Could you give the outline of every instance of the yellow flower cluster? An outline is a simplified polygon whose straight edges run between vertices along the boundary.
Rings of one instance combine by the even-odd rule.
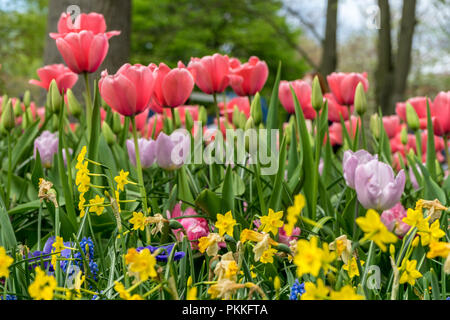
[[[36,271],[36,276],[34,282],[29,286],[28,291],[31,297],[36,300],[52,300],[53,298],[55,289],[57,285],[56,279],[52,276],[48,275],[38,267],[34,270]]]
[[[11,256],[6,255],[6,249],[0,246],[0,278],[4,277],[8,278],[9,274],[9,267],[13,262],[13,258],[9,257]]]
[[[86,146],[83,146],[77,158],[77,163],[75,167],[77,171],[76,176],[75,183],[78,187],[79,194],[79,202],[78,207],[80,211],[80,217],[83,217],[85,213],[84,208],[86,201],[84,197],[85,193],[89,190],[90,183],[90,179],[88,165],[88,161],[85,161],[86,152],[87,152]]]
[[[115,281],[115,285],[114,287],[115,291],[119,293],[120,298],[126,300],[143,300],[143,299],[140,295],[136,294],[132,295],[130,293],[124,286],[122,283]]]
[[[394,243],[397,241],[397,237],[392,233],[388,231],[388,230],[381,220],[379,214],[375,210],[371,209],[367,211],[367,212],[365,217],[360,217],[356,219],[356,222],[365,234],[362,241],[368,240],[372,240],[384,252],[387,250],[386,243]]]
[[[298,278],[308,273],[316,277],[317,277],[321,269],[323,269],[325,273],[332,268],[330,263],[336,259],[336,253],[329,251],[328,243],[324,243],[322,248],[318,247],[318,237],[311,237],[310,241],[304,239],[298,240],[297,245],[296,254],[294,258],[294,263],[297,267],[297,272]]]
[[[146,281],[150,277],[156,277],[157,275],[155,268],[156,262],[156,258],[151,254],[149,249],[146,248],[139,252],[134,248],[130,248],[125,256],[125,262],[129,267],[130,274],[134,276],[141,281]]]
[[[256,243],[253,249],[254,255],[254,261],[260,261],[264,263],[268,263],[269,261],[273,262],[273,256],[275,252],[270,246],[276,246],[279,244],[269,237],[271,236],[267,233],[262,233],[248,229],[244,229],[241,233],[240,238],[240,242],[244,243],[249,240]]]
[[[206,252],[208,256],[216,256],[219,250],[219,248],[218,243],[223,242],[225,239],[217,233],[209,233],[208,236],[199,238],[198,243],[199,251],[202,253]]]
[[[219,214],[217,214],[217,220],[215,224],[215,226],[218,230],[220,236],[224,236],[226,234],[233,236],[233,229],[236,224],[236,220],[233,217],[231,211],[228,211],[225,215]]]
[[[284,230],[285,230],[287,236],[291,236],[296,223],[297,223],[299,217],[306,203],[305,198],[302,194],[299,194],[294,197],[294,204],[287,209],[287,216],[286,218],[287,222],[284,226]]]
[[[271,232],[274,236],[278,233],[278,229],[283,226],[283,222],[281,220],[283,216],[283,212],[282,211],[274,212],[274,210],[270,209],[269,209],[268,215],[262,216],[260,220],[261,220],[261,224],[260,228],[263,232],[267,233]]]
[[[348,285],[344,286],[338,291],[331,290],[331,289],[324,285],[322,279],[318,279],[316,285],[312,282],[305,282],[305,293],[301,295],[301,300],[362,300],[365,298],[362,296],[357,294],[352,286]]]

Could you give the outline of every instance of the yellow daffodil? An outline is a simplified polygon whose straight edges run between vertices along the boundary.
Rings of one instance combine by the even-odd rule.
[[[197,287],[191,287],[193,288],[189,288],[187,294],[186,300],[197,300],[197,291],[198,291]]]
[[[54,243],[52,244],[53,250],[52,248],[52,253],[56,253],[52,255],[51,264],[54,266],[52,267],[56,267],[57,259],[58,255],[59,257],[61,252],[65,248],[62,237],[56,236],[55,239]]]
[[[283,222],[281,220],[283,216],[283,212],[282,211],[274,212],[274,210],[270,209],[269,209],[268,215],[264,216],[262,216],[260,220],[261,224],[260,228],[263,232],[267,233],[271,232],[274,236],[278,233],[278,229],[283,226]]]
[[[117,190],[120,191],[124,191],[124,186],[129,183],[130,183],[128,179],[127,178],[129,174],[129,172],[126,172],[122,169],[119,173],[119,175],[114,178],[117,184]]]
[[[260,261],[265,264],[268,263],[273,263],[274,259],[273,260],[273,256],[277,251],[277,250],[272,248],[268,248],[270,249],[265,250],[262,254],[260,258]]]
[[[238,271],[238,267],[232,252],[227,252],[226,254],[222,256],[220,261],[217,264],[214,270],[214,274],[218,277],[218,281],[224,278],[227,278],[235,281]]]
[[[291,236],[295,226],[301,213],[306,203],[305,198],[302,194],[299,194],[294,197],[294,204],[287,209],[287,214],[286,219],[287,223],[283,227],[285,231],[287,236]]]
[[[122,283],[115,281],[115,285],[114,287],[115,291],[119,293],[119,297],[124,300],[143,300],[143,298],[139,295],[137,294],[131,295]]]
[[[427,228],[428,224],[428,223],[424,218],[422,210],[416,210],[409,208],[408,207],[407,213],[407,217],[403,218],[402,221],[407,224],[414,228],[415,226],[419,231]]]
[[[209,256],[216,256],[218,252],[219,248],[218,243],[224,241],[224,238],[217,233],[209,233],[208,236],[199,238],[198,247],[199,247],[199,251],[202,253],[206,252]]]
[[[230,299],[234,291],[241,288],[245,287],[245,285],[236,283],[236,282],[225,278],[221,280],[220,280],[215,284],[213,285],[208,289],[208,293],[211,297],[213,299],[219,298],[227,300]]]
[[[90,199],[89,202],[90,206],[89,208],[89,212],[95,212],[99,217],[104,211],[104,206],[103,206],[105,199],[104,197],[100,197],[99,195],[96,195],[94,199]]]
[[[364,296],[360,295],[357,294],[354,289],[351,285],[347,285],[343,287],[338,291],[332,291],[330,294],[330,300],[364,300]]]
[[[447,208],[440,203],[437,199],[431,201],[429,200],[419,199],[416,203],[416,210],[418,210],[422,211],[423,208],[428,209],[427,219],[428,217],[430,223],[440,218],[441,214],[441,212],[447,210]]]
[[[34,282],[29,286],[28,291],[31,297],[36,300],[52,300],[54,295],[54,291],[57,285],[56,279],[52,276],[46,275],[44,271],[43,272],[38,266],[35,270],[36,274]]]
[[[415,260],[403,260],[402,264],[400,268],[400,271],[404,271],[403,272],[400,278],[399,283],[402,284],[407,282],[408,283],[412,286],[414,286],[416,279],[417,279],[423,276],[422,275],[417,269],[416,271],[417,261]]]
[[[347,271],[348,274],[351,279],[356,276],[360,276],[359,270],[358,268],[357,261],[355,257],[353,257],[350,262],[349,264],[345,264],[343,265],[343,269]],[[360,260],[361,266],[364,265],[364,261],[362,260]]]
[[[148,224],[146,218],[142,212],[133,212],[133,216],[129,221],[132,225],[133,223],[133,230],[139,230],[139,228],[142,232],[144,230],[146,225]]]
[[[301,295],[301,300],[322,300],[326,299],[329,292],[330,292],[329,288],[326,287],[323,282],[320,278],[317,281],[317,285],[312,282],[306,282],[304,287],[306,292]]]
[[[449,256],[450,252],[450,243],[446,242],[442,242],[432,241],[429,245],[430,250],[427,254],[427,258],[431,259],[439,256],[440,257],[445,258]]]
[[[417,233],[419,234],[421,238],[421,242],[422,246],[426,246],[427,245],[431,242],[435,242],[439,240],[441,238],[445,236],[445,232],[444,231],[440,229],[440,225],[439,220],[435,220],[431,225],[430,227],[427,222],[426,227],[427,228],[420,229],[422,230]]]
[[[351,258],[352,254],[352,241],[348,240],[347,236],[346,235],[342,235],[334,240],[329,246],[330,250],[335,250],[337,255],[344,263],[345,264],[347,264]]]
[[[4,277],[7,278],[8,278],[9,274],[9,266],[13,263],[14,259],[6,254],[6,252],[5,248],[0,246],[0,278]]]
[[[363,231],[365,235],[362,240],[371,240],[380,247],[381,250],[385,252],[387,249],[385,243],[394,243],[397,241],[397,237],[389,231],[386,227],[382,222],[378,213],[374,210],[370,209],[367,212],[365,217],[360,217],[356,219],[356,222]]]
[[[135,276],[142,281],[146,281],[150,277],[156,277],[157,274],[155,269],[156,263],[156,258],[151,254],[149,249],[145,248],[139,252],[134,248],[130,248],[127,253],[125,257],[126,263],[129,267],[130,274]]]
[[[297,253],[294,258],[294,263],[297,267],[297,274],[299,278],[304,274],[309,273],[315,277],[317,277],[322,266],[322,261],[321,259],[322,255],[322,251],[317,245],[318,241],[318,237],[312,237],[310,241],[302,239],[297,242]]]
[[[219,232],[219,235],[222,236],[225,234],[227,234],[231,236],[233,236],[233,229],[236,224],[236,221],[233,217],[231,211],[228,211],[225,215],[219,214],[217,214],[217,220],[215,224],[215,225]]]

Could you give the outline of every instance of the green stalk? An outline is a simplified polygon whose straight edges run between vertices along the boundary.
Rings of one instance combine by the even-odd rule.
[[[320,140],[319,142],[320,136],[319,132],[320,128],[320,122],[319,115],[317,115],[315,121],[316,126],[315,147],[315,157],[314,168],[313,193],[313,203],[312,207],[313,209],[311,213],[311,218],[314,222],[316,218],[316,207],[317,199],[318,187],[319,171],[318,171],[320,160]]]
[[[416,144],[416,149],[418,158],[422,161],[422,141],[421,137],[420,130],[416,130],[415,132]]]
[[[89,83],[88,73],[86,72],[83,73],[85,82],[87,98],[88,101],[86,105],[86,112],[87,132],[91,132],[91,128],[92,110],[92,101]]]
[[[8,173],[7,186],[5,202],[6,210],[8,210],[9,209],[10,201],[11,188],[12,174],[12,134],[8,134]]]
[[[135,146],[136,164],[138,176],[138,180],[140,192],[141,193],[144,215],[147,216],[148,214],[147,198],[144,183],[141,163],[140,156],[136,126],[135,120],[135,116],[130,116],[132,125],[133,135]],[[150,229],[148,225],[146,227],[146,231],[147,243],[150,243]]]
[[[363,145],[363,149],[367,150],[367,144],[365,132],[363,124],[363,118],[364,117],[360,116],[361,127],[362,141]]]
[[[218,130],[220,131],[220,112],[217,99],[216,93],[213,93],[214,103],[215,106],[215,110],[217,121]]]
[[[444,142],[445,146],[444,149],[445,155],[447,162],[448,166],[448,170],[450,170],[450,155],[448,151],[448,144],[449,140],[448,139],[448,135],[445,135],[444,138]]]

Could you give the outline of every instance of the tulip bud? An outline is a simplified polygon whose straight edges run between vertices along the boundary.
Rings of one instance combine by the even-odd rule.
[[[186,111],[185,116],[185,126],[188,131],[191,131],[194,125],[194,122],[192,116],[190,112]]]
[[[6,106],[3,110],[1,120],[2,125],[2,129],[8,131],[14,128],[15,124],[14,111],[13,111],[11,99],[8,99]]]
[[[169,118],[168,117],[164,117],[163,122],[163,131],[168,134],[169,134],[173,131],[172,120]]]
[[[180,127],[181,125],[181,121],[179,112],[177,108],[171,110],[173,110],[173,116],[175,120],[175,128],[172,129],[176,130],[175,129]],[[186,113],[190,113],[188,112],[186,111]]]
[[[407,145],[408,141],[408,135],[407,130],[404,126],[401,130],[401,142],[403,145]]]
[[[320,111],[323,105],[323,96],[319,80],[318,76],[315,76],[313,81],[312,88],[312,93],[311,102],[313,107],[316,111]]]
[[[288,254],[292,254],[291,250],[290,250],[289,246],[285,245],[287,244],[279,243],[276,247],[277,250],[281,252],[287,253]]]
[[[22,119],[22,128],[24,129],[28,128],[29,125],[33,118],[32,113],[30,108],[27,108],[25,111],[24,115]]]
[[[411,104],[410,103],[406,103],[406,117],[408,126],[414,131],[416,131],[419,129],[420,125],[419,117],[418,116],[415,110]]]
[[[68,105],[70,113],[74,116],[78,118],[78,116],[82,113],[82,109],[81,106],[73,93],[71,89],[68,89],[67,94]]]
[[[242,129],[244,129],[247,121],[247,117],[246,117],[245,113],[241,112],[239,114],[239,125],[238,127]]]
[[[18,99],[17,98],[13,107],[14,115],[16,117],[18,117],[22,115],[21,101]]]
[[[53,111],[53,112],[58,113],[60,110],[62,100],[61,95],[57,86],[55,79],[53,79],[50,85],[48,94],[50,95],[50,106]]]
[[[251,104],[250,113],[255,125],[257,126],[261,123],[262,119],[262,110],[261,106],[260,95],[258,91],[255,95],[253,100]]]
[[[118,113],[114,112],[113,114],[112,129],[115,134],[119,134],[121,132],[122,128],[122,126],[120,116]]]
[[[255,123],[252,117],[249,117],[247,121],[246,122],[245,126],[245,130],[249,130],[250,129],[255,128]]]
[[[354,101],[354,105],[357,113],[361,116],[367,111],[367,100],[363,85],[361,82],[359,82],[356,89]]]
[[[29,90],[26,90],[24,94],[23,101],[24,104],[26,108],[29,108],[31,103],[31,94]]]
[[[380,135],[379,121],[379,117],[377,113],[374,113],[370,118],[370,129],[371,131],[373,136],[378,139]]]
[[[101,128],[102,132],[103,135],[106,141],[109,146],[113,145],[116,142],[116,138],[110,127],[106,121],[104,121]]]
[[[285,129],[284,131],[284,135],[286,140],[286,144],[289,145],[290,145],[292,133],[292,125],[290,124],[288,124]]]
[[[183,228],[183,227],[179,221],[174,219],[170,219],[172,220],[169,220],[169,227],[172,229],[178,229]]]
[[[206,125],[207,123],[207,112],[205,108],[206,107],[201,106],[199,107],[199,111],[198,120],[203,124],[201,125]]]
[[[417,247],[419,243],[419,238],[417,235],[412,242],[412,244],[411,244],[413,248]]]
[[[52,131],[58,131],[59,127],[59,123],[58,116],[54,114],[52,118]]]

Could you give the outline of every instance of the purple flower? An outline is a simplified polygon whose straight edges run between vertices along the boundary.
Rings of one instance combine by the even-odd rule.
[[[407,216],[406,210],[399,201],[395,206],[388,210],[383,211],[381,215],[381,220],[388,230],[395,233],[398,237],[402,238],[409,230],[410,226],[403,222],[402,219]]]
[[[166,246],[154,247],[150,245],[145,247],[139,247],[135,249],[139,252],[145,249],[149,249],[151,253],[155,252],[158,248],[163,250],[156,256],[156,260],[162,262],[167,262],[170,256],[174,246],[174,244],[171,244]],[[178,251],[174,253],[173,257],[173,261],[176,261],[181,259],[185,256],[185,252],[181,251]]]
[[[148,140],[143,138],[139,138],[138,141],[139,152],[141,163],[142,168],[148,168],[154,163],[156,154],[156,142],[153,140]],[[126,141],[129,158],[132,164],[136,167],[136,160],[135,145],[134,140],[130,139]]]
[[[355,188],[359,202],[367,209],[374,209],[380,211],[386,210],[392,208],[395,204],[399,202],[405,186],[406,177],[403,169],[398,174],[395,178],[392,167],[375,159],[364,164],[360,164],[356,167],[354,178]]]
[[[58,152],[58,137],[56,133],[52,133],[46,130],[39,136],[35,139],[34,144],[34,158],[36,158],[36,151],[38,149],[41,160],[42,165],[46,168],[50,168],[52,166],[53,160],[54,155]]]
[[[191,143],[190,136],[182,130],[176,130],[169,136],[162,132],[158,136],[156,143],[156,160],[159,166],[164,169],[169,170],[174,170],[180,168],[185,162],[187,158],[190,153],[190,145]]]
[[[41,257],[43,260],[47,259],[51,259],[50,253],[52,253],[53,245],[55,240],[55,236],[53,236],[48,238],[46,242],[42,251],[36,251],[28,253],[28,258],[35,258],[28,261],[30,269],[40,265]],[[61,256],[64,258],[70,258],[71,253],[71,249],[63,249],[61,252]],[[53,267],[49,261],[43,261],[43,266],[46,270],[49,264],[50,264],[49,272],[53,272],[54,271]],[[72,243],[68,242],[64,242],[64,246],[68,247],[72,247]],[[66,261],[61,261],[61,267],[65,270]]]
[[[363,164],[375,159],[379,159],[377,155],[373,156],[365,150],[362,149],[355,152],[349,150],[345,151],[343,159],[343,167],[344,177],[348,186],[355,189],[355,172],[358,165]]]

